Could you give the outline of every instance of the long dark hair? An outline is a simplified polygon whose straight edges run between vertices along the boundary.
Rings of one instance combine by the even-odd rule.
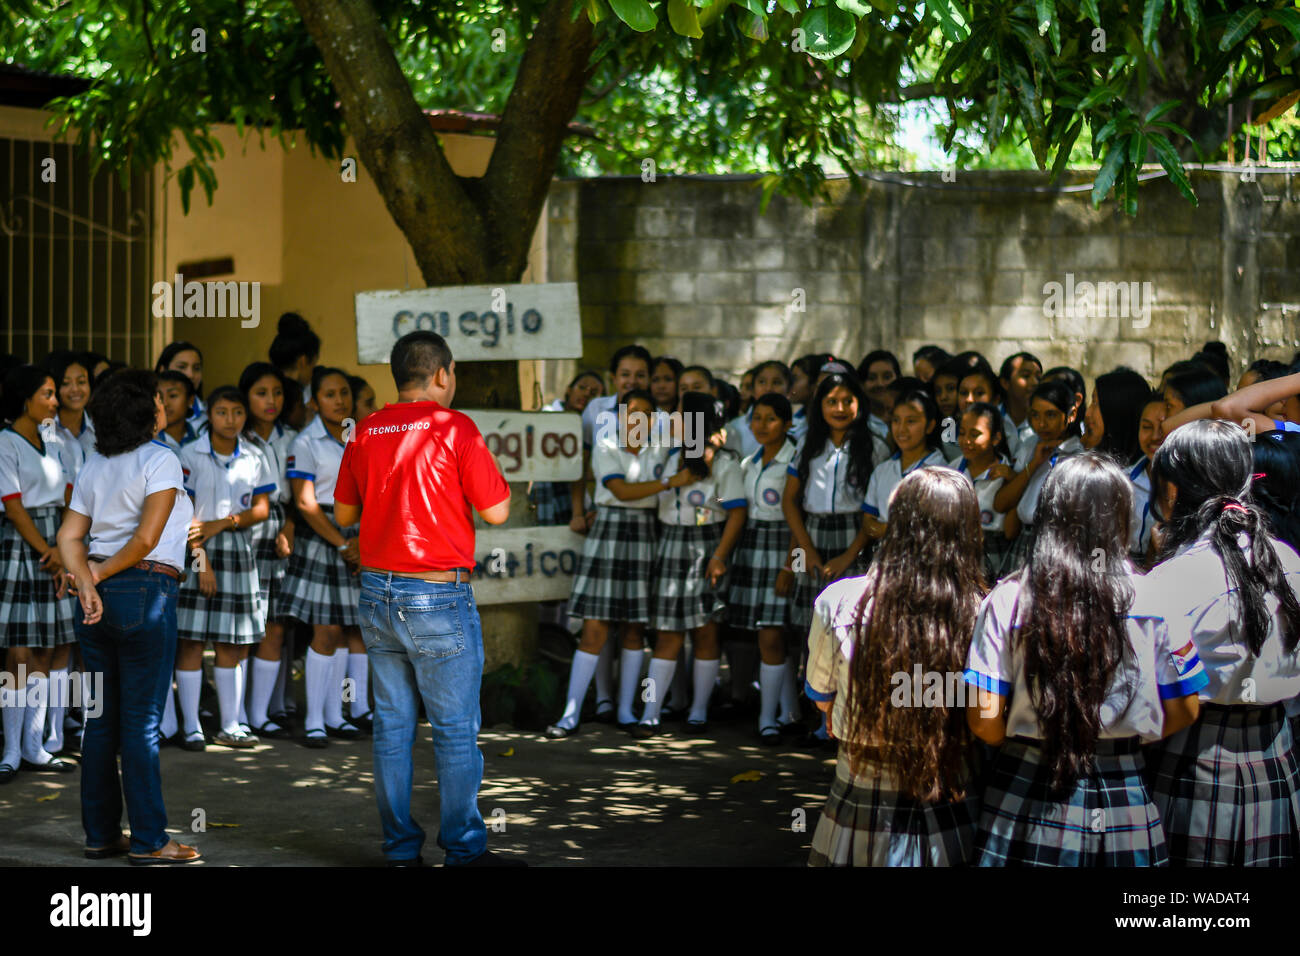
[[[889,525],[864,580],[864,594],[858,610],[847,707],[848,730],[840,740],[856,773],[866,769],[874,746],[902,792],[922,801],[957,797],[964,785],[971,745],[963,707],[894,705],[891,689],[896,673],[912,674],[917,666],[924,673],[959,674],[963,671],[983,592],[982,559],[979,510],[974,490],[965,477],[949,469],[930,466],[915,470],[903,478],[891,497]]]
[[[251,434],[255,431],[255,422],[251,414],[251,407],[247,407],[250,389],[261,379],[268,376],[276,378],[281,384],[284,401],[276,419],[276,423],[284,423],[301,397],[301,389],[295,381],[291,389],[287,376],[272,364],[267,362],[252,362],[242,371],[238,381],[238,388],[244,398],[248,414],[244,431]]]
[[[1135,596],[1126,574],[1116,572],[1126,566],[1132,494],[1127,476],[1108,455],[1088,452],[1062,459],[1051,470],[1043,486],[1036,517],[1037,537],[1025,568],[1020,572],[1021,608],[1012,640],[1023,654],[1025,678],[1044,736],[1042,747],[1055,798],[1070,793],[1079,777],[1091,769],[1101,731],[1100,711],[1118,667],[1133,651],[1128,641],[1126,618]]]
[[[1227,389],[1222,379],[1213,371],[1199,363],[1190,363],[1190,367],[1170,373],[1165,382],[1165,388],[1175,392],[1182,400],[1185,406],[1189,407],[1219,400],[1227,396]]]
[[[1254,656],[1259,654],[1271,628],[1265,597],[1271,591],[1279,600],[1279,631],[1288,654],[1300,644],[1300,601],[1287,580],[1268,532],[1268,522],[1250,496],[1253,461],[1250,442],[1238,426],[1215,420],[1200,420],[1178,427],[1167,437],[1153,459],[1151,472],[1153,509],[1166,528],[1161,561],[1173,555],[1178,548],[1210,531],[1210,544],[1223,563],[1230,589],[1235,593],[1241,612],[1238,618],[1245,642]],[[1160,514],[1166,484],[1174,483],[1178,492],[1170,515]],[[1238,542],[1243,533],[1249,539],[1249,560]]]
[[[894,407],[896,409],[903,404],[913,404],[919,406],[922,410],[928,427],[931,422],[935,427],[926,432],[924,440],[926,449],[932,450],[941,446],[941,437],[939,425],[942,417],[937,404],[929,390],[923,387],[903,391],[897,396]]]
[[[1139,432],[1141,414],[1152,393],[1149,385],[1141,375],[1131,369],[1122,366],[1096,378],[1095,390],[1103,423],[1103,436],[1095,450],[1111,454],[1122,464],[1131,464],[1140,455]]]
[[[972,414],[989,421],[991,433],[997,436],[994,446],[995,453],[1008,461],[1012,458],[1005,434],[1004,418],[999,408],[992,404],[984,402],[975,402],[963,414]]]
[[[847,471],[848,484],[856,490],[865,494],[873,467],[873,447],[872,434],[868,426],[869,403],[866,394],[855,375],[851,374],[832,373],[827,376],[816,389],[813,397],[806,407],[808,428],[797,462],[796,471],[802,488],[806,488],[811,461],[822,452],[830,438],[830,428],[822,413],[821,406],[826,396],[837,387],[847,388],[858,400],[858,416],[850,426],[846,437],[849,447],[850,462]]]
[[[1068,384],[1058,379],[1041,381],[1032,392],[1030,398],[1031,405],[1034,400],[1039,399],[1047,401],[1063,413],[1067,420],[1064,435],[1067,437],[1080,435],[1079,409],[1076,408],[1076,395]],[[1076,413],[1074,419],[1070,419],[1072,412]]]
[[[1268,431],[1257,434],[1253,449],[1253,470],[1251,495],[1267,518],[1273,535],[1300,552],[1300,432]]]
[[[684,422],[688,416],[698,416],[703,425],[703,434],[706,442],[724,427],[726,420],[718,402],[711,394],[700,392],[685,392],[679,398],[678,409]],[[690,454],[688,449],[683,448],[682,454],[686,467],[700,480],[710,475],[710,466],[703,455],[694,456]],[[715,454],[721,453],[719,449]]]

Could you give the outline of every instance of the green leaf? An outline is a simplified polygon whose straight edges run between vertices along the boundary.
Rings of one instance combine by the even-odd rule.
[[[1081,0],[1080,5],[1081,12],[1096,26],[1101,26],[1101,18],[1098,6],[1098,0]]]
[[[1143,12],[1142,42],[1145,49],[1150,49],[1157,33],[1164,10],[1165,0],[1146,0]]]
[[[632,29],[638,32],[649,32],[654,30],[658,23],[657,16],[647,0],[608,0],[615,15]]]
[[[668,0],[667,9],[668,19],[673,30],[680,35],[695,38],[700,38],[704,35],[699,22],[697,9],[685,0]]]
[[[765,19],[751,13],[747,13],[740,16],[739,21],[739,28],[744,35],[750,38],[761,42],[766,40],[769,36]]]
[[[608,13],[603,0],[585,0],[585,7],[589,20],[594,24],[598,23],[607,18]]]
[[[1300,13],[1294,9],[1279,8],[1270,10],[1268,16],[1289,31],[1295,39],[1300,40]]]
[[[744,7],[755,16],[765,21],[766,19],[766,10],[763,4],[758,0],[734,0]]]
[[[862,0],[834,0],[835,5],[841,9],[856,17],[868,15],[872,10],[870,3],[862,2]]]
[[[181,194],[181,201],[183,214],[188,215],[190,207],[190,195],[193,188],[194,180],[194,169],[192,165],[187,165],[179,171],[177,179]]]
[[[1197,199],[1186,173],[1181,160],[1171,143],[1162,134],[1154,133],[1149,136],[1150,144],[1164,170],[1183,196],[1194,205],[1198,204]]]
[[[1144,123],[1152,123],[1157,120],[1166,115],[1181,104],[1179,100],[1169,100],[1154,107],[1147,113],[1144,119]]]
[[[1129,141],[1128,158],[1129,163],[1136,166],[1141,164],[1145,156],[1147,144],[1147,137],[1142,131],[1135,131],[1130,137]]]
[[[1077,110],[1083,111],[1100,104],[1110,102],[1118,98],[1118,92],[1108,85],[1100,84],[1087,93],[1079,103]]]
[[[730,4],[731,0],[716,0],[702,9],[699,17],[702,28],[707,28],[718,19]]]
[[[935,14],[939,21],[940,29],[949,40],[955,43],[965,39],[969,32],[969,28],[966,22],[954,0],[926,0],[926,8]]]
[[[795,15],[799,14],[802,8],[796,0],[777,0],[780,7],[788,13]]]
[[[1202,27],[1202,18],[1199,0],[1183,0],[1183,7],[1187,15],[1194,39],[1199,35]],[[1199,44],[1194,44],[1193,49],[1199,51]]]
[[[1053,0],[1036,0],[1036,7],[1037,29],[1039,35],[1042,36],[1048,31],[1050,24],[1054,17],[1054,4]]]
[[[1125,152],[1118,143],[1111,146],[1095,179],[1091,196],[1094,207],[1099,206],[1110,192],[1121,169],[1125,158]]]
[[[1077,121],[1068,128],[1058,144],[1056,156],[1051,171],[1051,175],[1054,181],[1066,167],[1073,147],[1082,129],[1082,121]]]
[[[852,45],[856,35],[856,22],[851,15],[835,6],[811,9],[803,18],[801,26],[804,31],[804,45],[808,54],[821,60],[829,60],[842,54]]]
[[[1219,44],[1219,50],[1225,52],[1231,49],[1247,35],[1263,17],[1262,9],[1256,6],[1250,6],[1241,9],[1232,14],[1228,21]]]

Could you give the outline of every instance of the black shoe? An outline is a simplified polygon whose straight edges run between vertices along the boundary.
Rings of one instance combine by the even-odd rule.
[[[43,764],[37,764],[22,758],[20,765],[20,769],[33,772],[66,774],[76,771],[76,764],[64,761],[58,758],[54,758]]]
[[[572,728],[565,728],[555,724],[547,727],[543,735],[549,739],[563,739],[577,734],[580,725],[576,725]]]
[[[363,735],[362,731],[345,720],[343,724],[338,727],[332,727],[326,726],[325,730],[328,737],[345,740],[355,740],[360,739]]]
[[[688,731],[699,734],[705,733],[708,729],[709,725],[707,721],[694,721],[687,719],[686,724]]]
[[[471,861],[459,866],[474,867],[527,867],[528,865],[525,861],[516,857],[510,857],[497,854],[490,851],[486,851]]]
[[[779,745],[781,741],[781,734],[779,728],[775,726],[769,726],[762,728],[759,732],[760,743],[765,746],[772,747]]]
[[[661,711],[660,718],[661,723],[676,722],[680,722],[684,720],[688,712],[687,708],[665,708]]]
[[[179,739],[179,746],[186,751],[197,752],[201,752],[206,750],[206,737],[200,732],[196,732],[194,736],[178,734]]]
[[[603,711],[599,709],[600,703],[606,702],[598,702],[597,707],[598,708],[593,718],[595,722],[606,724],[611,724],[615,723],[616,715],[616,710],[612,703],[608,709]]]
[[[268,714],[267,722],[276,724],[283,728],[290,728],[291,724],[290,715],[284,711],[280,711],[272,714]]]
[[[8,784],[14,779],[17,774],[17,769],[7,764],[0,764],[0,785]]]
[[[369,735],[373,733],[373,712],[368,712],[364,714],[349,717],[348,722],[358,728],[365,734]]]
[[[647,739],[659,734],[661,730],[658,724],[638,723],[633,725],[630,731],[631,736],[638,739]]]
[[[326,733],[308,731],[306,735],[302,740],[302,745],[310,749],[320,749],[328,747],[329,743],[329,739]]]
[[[779,725],[778,731],[783,736],[800,736],[807,733],[807,729],[803,722],[799,721]]]
[[[265,739],[283,740],[292,738],[292,732],[282,725],[269,718],[267,722],[259,727],[253,729],[253,733],[258,737]]]
[[[631,722],[616,722],[617,729],[625,731],[630,731],[638,725],[636,721]]]
[[[386,860],[386,866],[391,868],[422,867],[425,865],[421,855],[412,859],[390,860]]]

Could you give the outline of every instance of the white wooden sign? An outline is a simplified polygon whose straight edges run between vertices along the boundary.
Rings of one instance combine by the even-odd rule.
[[[518,528],[476,530],[475,563],[473,589],[476,602],[483,605],[567,599],[571,592],[573,576],[586,539],[566,526],[541,526]]]
[[[573,481],[582,476],[582,420],[579,414],[556,412],[528,412],[500,409],[460,409],[471,418],[484,436],[488,448],[497,457],[506,480],[513,482],[544,481]]]
[[[419,329],[434,331],[446,339],[457,362],[527,359],[578,358],[583,354],[577,283],[550,283],[435,287],[423,289],[361,292],[356,295],[357,358],[360,364],[388,364],[392,346],[404,334]]]

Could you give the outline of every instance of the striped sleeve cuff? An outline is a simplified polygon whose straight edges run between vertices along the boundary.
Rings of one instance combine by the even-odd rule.
[[[0,496],[0,502],[12,500],[16,498],[21,498],[22,492],[18,491],[6,495]]]
[[[866,502],[864,502],[861,507],[862,512],[877,518],[880,516],[880,512],[877,507]]]
[[[1208,675],[1202,669],[1173,684],[1158,684],[1158,691],[1161,701],[1189,696],[1198,692],[1209,685]]]
[[[315,481],[315,474],[308,472],[296,470],[287,470],[285,476],[291,479],[295,478]]]
[[[277,485],[273,483],[271,484],[263,485],[255,488],[252,493],[255,496],[260,494],[264,494],[276,491]]]
[[[609,482],[615,479],[625,480],[625,475],[621,473],[616,473],[603,476],[600,481],[602,485],[607,486]]]
[[[733,509],[747,506],[747,500],[743,498],[739,499],[733,499],[722,501],[722,508],[725,510],[731,510]]]
[[[815,690],[806,680],[804,691],[807,696],[813,701],[824,702],[832,701],[835,697],[835,692],[826,693]]]
[[[786,472],[788,476],[798,477],[798,471],[795,466],[792,464],[787,466],[787,472]]]
[[[972,684],[982,689],[1004,696],[1009,696],[1013,688],[1010,683],[968,668],[964,673],[964,678],[967,683]]]

